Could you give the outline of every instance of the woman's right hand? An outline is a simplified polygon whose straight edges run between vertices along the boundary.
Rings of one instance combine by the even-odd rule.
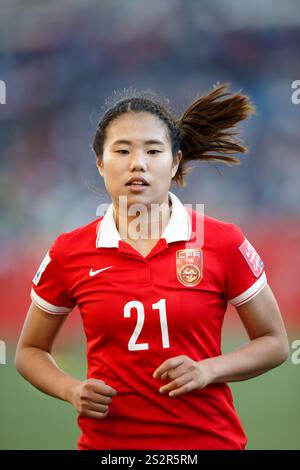
[[[70,402],[75,408],[79,416],[97,419],[100,420],[106,417],[109,411],[109,406],[112,400],[112,397],[117,394],[116,390],[109,386],[102,380],[90,378],[75,385],[72,389]]]
[[[112,398],[118,392],[101,380],[91,378],[85,381],[81,381],[68,374],[59,368],[51,354],[52,348],[56,337],[68,315],[55,315],[46,312],[37,306],[32,302],[28,311],[26,319],[17,347],[15,359],[15,364],[17,369],[23,377],[44,393],[57,398],[68,402],[74,406],[79,415],[96,419],[102,419],[107,416]]]

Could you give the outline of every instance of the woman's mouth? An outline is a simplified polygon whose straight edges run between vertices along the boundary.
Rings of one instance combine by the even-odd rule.
[[[145,179],[141,178],[136,178],[138,179],[131,178],[126,184],[130,189],[131,190],[135,192],[139,192],[142,191],[149,186],[149,184]]]

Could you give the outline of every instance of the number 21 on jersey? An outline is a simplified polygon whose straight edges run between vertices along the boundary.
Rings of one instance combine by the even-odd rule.
[[[145,350],[149,350],[149,343],[141,343],[137,344],[136,342],[140,334],[144,324],[145,318],[144,306],[141,301],[133,300],[134,301],[127,302],[124,307],[124,318],[131,318],[132,309],[136,309],[137,315],[137,322],[134,330],[130,339],[128,343],[128,348],[130,351]],[[166,305],[166,299],[161,299],[156,303],[152,305],[152,310],[159,310],[159,315],[162,337],[162,342],[163,348],[170,348],[169,337],[167,320]]]

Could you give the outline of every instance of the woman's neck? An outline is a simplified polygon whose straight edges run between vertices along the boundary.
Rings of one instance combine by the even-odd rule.
[[[125,205],[127,204],[114,204],[114,213],[117,229],[120,235],[123,240],[140,241],[145,240],[159,240],[161,237],[171,217],[172,207],[171,201],[168,195],[164,203],[158,204],[151,204],[150,206],[134,204],[134,207]]]

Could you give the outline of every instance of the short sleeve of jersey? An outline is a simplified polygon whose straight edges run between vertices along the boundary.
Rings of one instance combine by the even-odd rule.
[[[63,277],[63,267],[60,260],[59,253],[59,236],[54,242],[50,249],[46,254],[32,281],[31,298],[34,303],[40,308],[51,314],[68,314],[75,306],[74,299],[70,296],[66,290]]]
[[[267,283],[266,275],[264,269],[264,265],[259,255],[240,229],[240,228],[231,223],[230,229],[227,252],[225,257],[226,261],[225,272],[225,296],[229,303],[237,307],[245,303],[255,297],[263,288]]]

